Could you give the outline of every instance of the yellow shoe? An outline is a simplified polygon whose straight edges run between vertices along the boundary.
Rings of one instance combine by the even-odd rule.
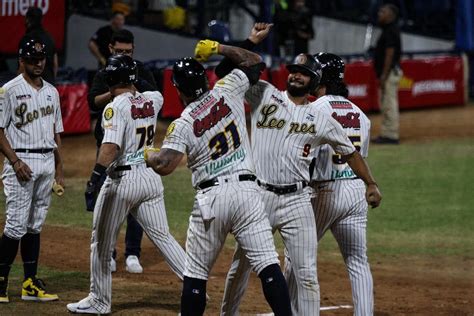
[[[0,303],[9,303],[8,290],[8,279],[7,279],[4,277],[0,277]]]
[[[58,296],[55,294],[48,294],[46,291],[44,282],[40,279],[34,278],[28,278],[23,282],[22,293],[22,300],[31,301],[53,301],[58,300]]]

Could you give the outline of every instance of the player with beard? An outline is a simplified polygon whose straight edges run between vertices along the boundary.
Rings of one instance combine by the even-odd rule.
[[[251,137],[252,151],[256,166],[256,173],[263,197],[264,207],[270,221],[273,232],[278,230],[283,240],[295,273],[297,288],[291,300],[297,302],[297,306],[292,306],[293,313],[299,315],[318,315],[320,303],[316,263],[317,240],[314,214],[312,210],[311,199],[312,190],[308,185],[310,178],[310,167],[316,147],[322,144],[329,144],[335,152],[344,157],[357,175],[367,184],[375,182],[366,164],[351,142],[338,122],[312,105],[308,99],[309,94],[318,84],[321,77],[321,66],[313,56],[308,54],[299,54],[293,63],[286,66],[289,71],[286,91],[280,91],[270,83],[261,80],[246,93],[246,99],[251,107]],[[243,249],[237,245],[231,268],[227,276],[225,291],[221,311],[223,315],[238,315],[238,307],[247,285],[250,272],[250,265]],[[225,58],[216,69],[216,74],[222,78],[235,66]],[[367,190],[367,199],[370,205],[377,205],[380,201],[380,193],[370,185]],[[258,23],[251,32],[257,34],[270,28],[268,24]]]

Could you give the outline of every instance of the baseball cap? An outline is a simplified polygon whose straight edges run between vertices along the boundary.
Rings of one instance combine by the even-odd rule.
[[[37,39],[31,38],[33,39],[29,39],[22,44],[19,49],[18,56],[24,58],[31,58],[42,59],[46,57],[45,45],[38,39]]]

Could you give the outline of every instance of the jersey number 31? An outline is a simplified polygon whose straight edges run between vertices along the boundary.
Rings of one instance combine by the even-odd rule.
[[[228,152],[229,146],[227,138],[227,134],[231,133],[230,134],[232,139],[234,149],[236,149],[240,146],[241,142],[239,133],[235,124],[234,120],[225,127],[224,131],[220,132],[210,139],[209,144],[209,149],[214,150],[211,155],[211,160],[215,160],[224,155]]]

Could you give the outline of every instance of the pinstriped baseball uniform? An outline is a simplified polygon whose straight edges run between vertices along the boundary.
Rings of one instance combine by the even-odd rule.
[[[143,228],[150,239],[161,252],[171,269],[182,279],[185,259],[185,252],[169,232],[163,196],[163,187],[160,176],[151,169],[146,167],[143,157],[143,147],[153,145],[157,116],[163,102],[163,98],[159,92],[132,93],[128,92],[116,97],[113,102],[106,106],[102,123],[105,133],[103,143],[110,143],[119,145],[119,158],[114,161],[108,169],[108,176],[99,194],[94,211],[93,228],[91,246],[91,285],[90,289],[91,305],[103,313],[110,312],[111,306],[112,285],[110,265],[110,261],[120,228],[127,215],[131,212]],[[131,170],[118,171],[127,168]]]
[[[355,315],[373,315],[373,281],[367,257],[366,236],[367,214],[368,205],[365,198],[366,187],[363,181],[358,179],[350,167],[335,154],[331,147],[324,145],[319,147],[313,176],[315,193],[312,203],[315,214],[318,240],[322,238],[326,231],[330,229],[337,241],[347,267],[351,283]],[[370,126],[370,121],[364,113],[354,104],[343,97],[329,95],[319,98],[314,105],[320,110],[330,115],[340,123],[355,146],[360,152],[363,157],[367,157],[368,153]],[[290,265],[284,265],[290,291],[295,291],[295,279],[293,274],[289,276]]]
[[[44,150],[44,153],[35,153],[17,152],[17,156],[32,169],[32,179],[21,183],[17,178],[12,166],[9,161],[5,158],[2,178],[6,200],[6,222],[4,232],[6,236],[17,240],[27,233],[39,234],[43,225],[50,204],[52,183],[54,179],[55,171],[54,155],[53,151],[57,146],[54,139],[54,134],[63,132],[59,96],[57,90],[50,84],[43,80],[43,87],[38,90],[31,86],[21,74],[4,85],[0,92],[0,128],[4,128],[5,135],[13,150],[38,149]]]
[[[188,157],[188,166],[192,171],[192,182],[197,191],[187,234],[186,249],[187,260],[184,276],[206,280],[221,249],[228,233],[232,233],[246,251],[252,268],[258,273],[271,264],[279,263],[269,223],[263,212],[263,207],[258,186],[254,181],[245,181],[242,176],[254,175],[255,171],[246,126],[244,106],[244,95],[250,85],[247,77],[240,69],[236,69],[216,83],[213,90],[204,94],[197,100],[187,106],[180,117],[171,124],[162,147],[186,153]],[[201,185],[210,179],[215,184],[200,190]]]
[[[257,175],[262,183],[262,194],[266,212],[273,230],[279,231],[289,252],[292,263],[297,272],[298,315],[319,315],[319,286],[317,282],[316,255],[317,244],[315,220],[310,200],[312,189],[304,186],[310,181],[309,168],[314,150],[320,145],[327,143],[334,147],[336,151],[344,155],[352,153],[355,149],[338,123],[328,115],[319,111],[313,105],[295,105],[289,98],[286,92],[280,91],[265,81],[261,81],[249,90],[246,97],[252,108],[252,149],[256,164]],[[247,285],[249,274],[248,263],[241,248],[237,247],[232,265],[227,277],[221,313],[228,315],[238,314],[238,306]],[[268,184],[275,187],[293,185],[297,188],[294,192],[278,194],[268,190]]]

